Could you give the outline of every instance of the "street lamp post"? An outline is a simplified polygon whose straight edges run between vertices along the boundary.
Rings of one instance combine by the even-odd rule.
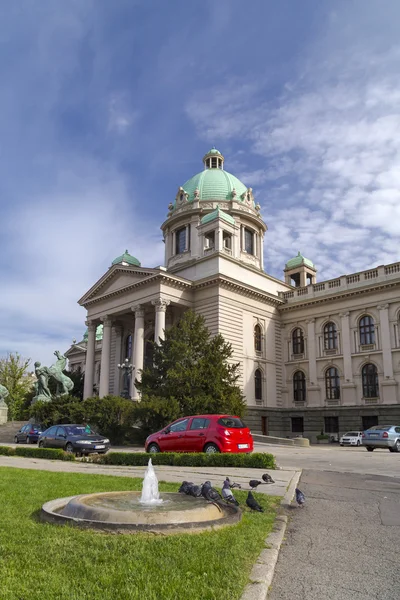
[[[133,365],[129,363],[129,359],[127,357],[122,364],[117,365],[118,369],[123,373],[123,390],[121,396],[127,399],[130,399],[130,392],[129,387],[130,379],[130,375],[134,369]]]

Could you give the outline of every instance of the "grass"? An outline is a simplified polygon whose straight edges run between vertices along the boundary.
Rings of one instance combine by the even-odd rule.
[[[90,492],[140,489],[142,481],[138,479],[69,473],[55,473],[7,468],[0,468],[0,600],[177,600],[188,598],[194,600],[239,599],[246,583],[252,566],[263,547],[265,538],[272,529],[278,498],[259,494],[254,494],[266,513],[252,513],[244,506],[242,523],[219,531],[165,537],[146,534],[120,535],[86,531],[67,526],[56,526],[42,523],[37,519],[42,503],[55,498]],[[177,491],[179,485],[160,482],[160,491]],[[234,491],[237,498],[243,506],[247,492]]]

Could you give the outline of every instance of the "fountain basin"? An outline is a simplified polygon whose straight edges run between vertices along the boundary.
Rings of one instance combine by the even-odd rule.
[[[140,504],[141,493],[132,491],[89,494],[57,499],[46,503],[42,506],[41,515],[42,521],[57,524],[68,524],[78,527],[118,533],[131,533],[146,532],[166,534],[203,531],[236,524],[240,521],[242,515],[240,509],[235,506],[222,504],[210,503],[203,498],[196,498],[177,493],[162,493],[160,498],[164,501],[160,504]]]

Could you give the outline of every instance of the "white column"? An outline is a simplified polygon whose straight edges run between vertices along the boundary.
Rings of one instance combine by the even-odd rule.
[[[260,231],[259,239],[260,241],[260,266],[263,271],[264,269],[264,256],[263,252],[264,246],[264,235],[262,231]]]
[[[160,299],[153,300],[152,303],[155,307],[155,330],[154,339],[155,343],[158,343],[160,339],[164,339],[165,326],[166,314],[167,307],[170,303],[170,301],[162,298],[158,298]]]
[[[393,367],[391,347],[390,332],[389,317],[388,312],[389,304],[385,304],[377,307],[379,311],[380,315],[381,341],[382,345],[384,376],[385,379],[393,379]]]
[[[340,313],[342,334],[341,338],[342,346],[342,350],[344,366],[344,378],[346,383],[352,382],[352,371],[351,348],[350,330],[349,321],[349,312],[346,312],[341,314]]]
[[[102,345],[101,360],[100,373],[99,396],[101,398],[109,394],[109,381],[110,367],[111,345],[111,334],[112,320],[108,317],[103,317],[103,334]]]
[[[143,368],[144,360],[144,308],[140,305],[132,306],[132,310],[135,315],[134,344],[133,342],[133,360],[134,370],[132,374],[132,382],[131,397],[138,402],[140,398],[139,392],[134,385],[135,378],[140,380],[141,376],[140,372]]]
[[[113,392],[117,397],[120,393],[120,381],[121,375],[117,365],[121,363],[122,351],[122,326],[118,325],[113,327],[116,335],[115,356],[115,362],[113,366],[115,370],[114,375],[114,388]]]
[[[223,250],[223,230],[220,228],[218,228],[215,232],[216,239],[215,240],[215,248],[217,252],[222,252]]]
[[[94,373],[95,359],[95,349],[96,335],[97,323],[90,321],[86,322],[88,329],[88,336],[86,352],[85,377],[84,380],[84,397],[85,399],[93,396]]]
[[[309,372],[310,386],[317,386],[317,371],[316,358],[315,335],[315,318],[306,321],[307,325],[307,344],[308,352]]]

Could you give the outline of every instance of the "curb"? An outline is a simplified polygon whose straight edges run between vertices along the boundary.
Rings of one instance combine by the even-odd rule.
[[[270,586],[272,582],[276,565],[288,522],[288,517],[284,515],[278,515],[275,521],[273,531],[269,534],[265,540],[265,544],[266,548],[262,550],[253,567],[249,578],[250,582],[245,588],[240,600],[265,600],[268,596]],[[293,498],[301,475],[301,471],[296,471],[281,502],[281,507],[285,508],[289,507]]]

